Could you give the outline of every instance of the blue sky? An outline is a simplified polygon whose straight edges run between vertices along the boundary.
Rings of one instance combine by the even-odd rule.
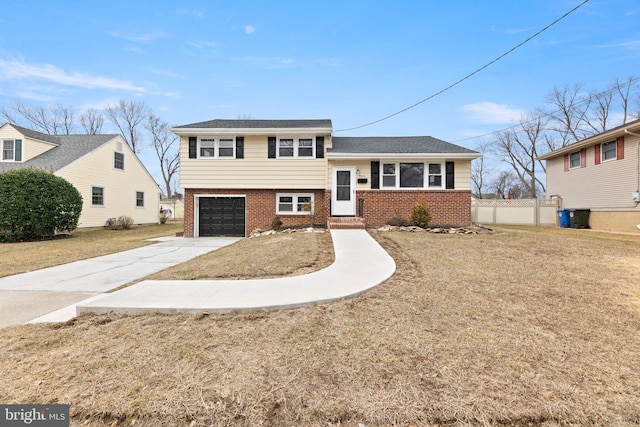
[[[37,105],[59,102],[77,108],[77,113],[121,100],[143,100],[159,116],[174,126],[218,118],[248,117],[257,119],[332,118],[335,130],[358,126],[391,114],[440,90],[502,54],[582,2],[578,0],[340,1],[179,1],[54,1],[6,0],[0,18],[0,105],[8,106],[16,100]],[[614,79],[640,74],[640,3],[636,0],[590,1],[570,16],[495,64],[439,96],[387,121],[339,135],[429,135],[471,148],[481,140],[467,138],[506,127],[522,113],[539,107],[553,86],[580,83],[587,89],[603,89]]]

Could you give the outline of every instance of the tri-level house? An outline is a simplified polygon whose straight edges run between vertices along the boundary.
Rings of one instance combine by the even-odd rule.
[[[470,224],[471,180],[471,162],[480,153],[431,137],[334,137],[331,120],[223,120],[219,119],[173,127],[172,131],[180,137],[180,152],[181,160],[180,185],[185,191],[184,227],[186,237],[221,235],[244,236],[256,229],[270,228],[274,217],[278,216],[284,225],[325,224],[331,226],[344,226],[345,221],[361,227],[382,225],[393,217],[407,218],[413,206],[420,201],[429,206],[434,224],[464,226]]]
[[[547,196],[560,198],[563,208],[590,209],[589,226],[593,229],[637,232],[640,224],[640,119],[601,133],[540,156],[540,160],[546,160],[546,182]]]
[[[0,142],[2,150],[0,158],[0,173],[23,168],[33,168],[48,171],[67,180],[78,189],[84,200],[78,227],[93,227],[104,226],[107,220],[123,215],[130,216],[136,224],[159,223],[159,187],[137,156],[129,147],[120,135],[113,134],[91,135],[49,135],[13,124],[7,123],[0,127]]]

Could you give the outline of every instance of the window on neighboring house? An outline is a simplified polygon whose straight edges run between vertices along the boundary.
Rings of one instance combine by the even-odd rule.
[[[616,159],[617,157],[617,146],[616,141],[610,141],[612,142],[603,143],[601,147],[602,153],[602,161],[610,160],[612,159]]]
[[[140,191],[136,192],[136,207],[144,207],[144,192],[138,192]]]
[[[114,168],[117,169],[124,170],[124,153],[116,152],[114,154]]]
[[[383,168],[382,187],[396,187],[396,164],[392,163],[383,164]]]
[[[215,157],[215,139],[209,138],[204,138],[200,139],[200,157]]]
[[[313,211],[313,194],[277,194],[277,214],[301,214],[308,213]]]
[[[15,141],[13,140],[3,140],[2,149],[2,160],[5,161],[14,161],[15,159]]]
[[[569,157],[569,167],[572,168],[577,168],[581,167],[581,152],[577,152],[571,153]]]
[[[92,205],[95,206],[104,206],[104,189],[101,187],[92,187]]]
[[[429,174],[428,179],[428,188],[442,188],[442,164],[438,163],[430,163],[428,166],[428,170]]]

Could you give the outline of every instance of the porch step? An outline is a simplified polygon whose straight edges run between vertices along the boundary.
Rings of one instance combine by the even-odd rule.
[[[365,229],[365,222],[364,218],[360,217],[330,217],[327,222],[328,229]]]

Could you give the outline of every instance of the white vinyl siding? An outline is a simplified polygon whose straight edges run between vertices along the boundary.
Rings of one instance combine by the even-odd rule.
[[[593,209],[598,208],[602,209],[609,208],[619,209],[634,208],[634,204],[631,200],[631,194],[637,190],[638,166],[638,145],[640,138],[632,135],[625,135],[624,159],[612,161],[606,161],[602,159],[600,164],[595,164],[595,147],[591,146],[586,148],[586,167],[576,169],[567,174],[564,169],[564,156],[560,155],[551,159],[547,160],[546,180],[547,184],[547,196],[561,196],[563,208]]]
[[[272,159],[268,158],[268,136],[244,136],[244,158],[240,161],[220,161],[212,162],[188,158],[188,137],[181,137],[181,160],[180,183],[181,188],[222,189],[242,189],[246,188],[261,189],[325,189],[327,184],[327,159],[289,157]],[[329,147],[330,136],[325,135],[325,147]],[[315,136],[313,142],[315,156]]]
[[[120,137],[117,137],[63,168],[54,173],[66,179],[80,191],[84,201],[79,227],[94,227],[103,226],[108,218],[116,218],[122,215],[130,216],[136,224],[159,223],[159,189],[156,183],[126,144],[121,148],[125,154],[127,164],[125,170],[114,169],[114,153],[117,149],[118,141],[122,142]],[[103,198],[104,206],[92,206],[92,187],[100,187],[104,189]],[[136,200],[134,196],[137,191],[144,192],[144,208],[136,207]]]

